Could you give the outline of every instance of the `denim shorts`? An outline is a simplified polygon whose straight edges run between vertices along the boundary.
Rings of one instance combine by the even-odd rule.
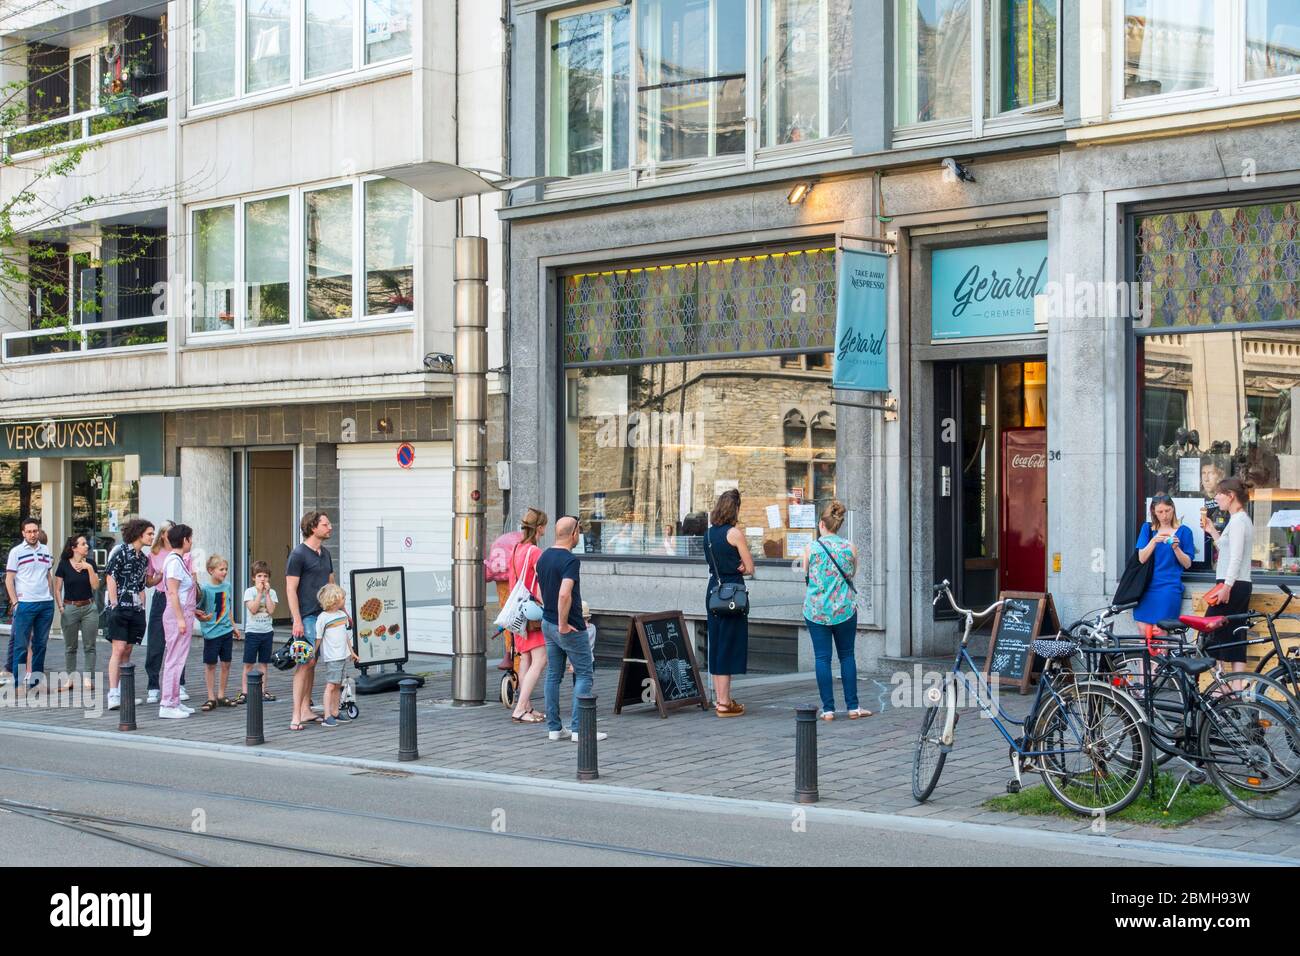
[[[242,660],[244,664],[269,664],[273,651],[274,636],[273,632],[258,633],[254,632],[245,632],[245,637]]]
[[[230,663],[233,655],[233,634],[226,635],[203,640],[203,664],[208,665],[215,665],[218,661]]]

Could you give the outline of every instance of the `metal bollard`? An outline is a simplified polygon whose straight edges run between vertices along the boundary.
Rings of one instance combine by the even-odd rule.
[[[399,761],[410,761],[419,759],[417,740],[416,713],[416,690],[419,684],[416,680],[410,678],[400,681],[399,728]]]
[[[135,665],[131,663],[125,663],[120,666],[119,683],[120,700],[119,713],[119,731],[133,731],[137,729],[136,718],[135,677]]]
[[[816,803],[819,799],[817,776],[817,706],[805,705],[796,708],[795,798],[798,803]]]
[[[598,780],[597,731],[596,706],[597,699],[595,695],[581,695],[578,699],[578,737],[577,780],[582,781]]]
[[[263,676],[255,667],[247,676],[248,691],[245,703],[246,711],[246,746],[253,746],[265,744],[263,721]]]

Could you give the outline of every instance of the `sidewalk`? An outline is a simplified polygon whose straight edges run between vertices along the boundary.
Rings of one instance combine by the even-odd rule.
[[[694,709],[671,712],[666,721],[649,705],[632,706],[616,717],[612,712],[619,671],[611,665],[596,671],[599,726],[610,737],[599,745],[600,783],[608,785],[793,803],[795,705],[817,702],[815,682],[811,673],[737,679],[733,689],[748,713],[728,720]],[[929,802],[917,806],[910,793],[911,760],[920,710],[889,707],[890,685],[888,675],[859,675],[862,704],[877,712],[873,718],[817,723],[821,806],[1060,831],[1088,832],[1090,821],[990,812],[981,807],[987,798],[1004,793],[1010,770],[1005,743],[990,722],[964,710],[957,745]],[[414,658],[406,670],[429,675],[417,695],[420,764],[560,780],[575,780],[577,749],[572,742],[548,742],[544,724],[514,725],[497,697],[500,674],[489,657],[488,704],[480,707],[452,707],[449,665],[443,658]],[[330,730],[315,724],[300,732],[289,731],[290,675],[271,669],[270,688],[279,700],[265,705],[265,735],[268,748],[367,760],[396,760],[398,745],[398,693],[359,696],[360,719]],[[1259,821],[1231,808],[1172,831],[1108,820],[1107,835],[1300,858],[1300,818],[1281,822]],[[159,720],[155,705],[136,708],[139,735],[242,746],[245,733],[245,708],[226,708],[180,720]],[[0,722],[117,731],[116,711],[88,717],[81,708],[18,705],[0,713]],[[204,701],[200,646],[197,641],[187,667],[192,707]],[[1001,702],[1013,715],[1022,712],[1029,700],[1007,692]],[[567,724],[572,687],[566,676],[560,711]],[[138,697],[144,698],[143,653],[139,653]],[[231,696],[238,692],[238,659],[232,666]],[[320,702],[324,688],[318,681],[315,699]],[[1037,776],[1026,776],[1026,785],[1038,784]],[[533,706],[543,709],[540,692]]]

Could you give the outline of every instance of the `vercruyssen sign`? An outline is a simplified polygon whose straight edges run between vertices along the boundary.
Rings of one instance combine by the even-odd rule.
[[[17,460],[29,458],[67,457],[82,458],[116,458],[128,455],[139,455],[142,473],[155,474],[162,472],[163,418],[162,414],[141,414],[68,419],[28,420],[0,422],[0,459]]]

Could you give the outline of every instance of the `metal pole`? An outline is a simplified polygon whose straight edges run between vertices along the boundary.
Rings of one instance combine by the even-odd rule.
[[[817,706],[804,705],[796,708],[796,771],[795,794],[797,803],[816,803],[819,799],[817,776]]]
[[[577,780],[582,781],[598,780],[596,697],[590,694],[578,696],[578,749]]]
[[[417,736],[416,715],[416,689],[419,683],[414,679],[408,678],[400,681],[399,720],[399,761],[410,761],[419,759]]]
[[[135,678],[135,666],[132,662],[121,665],[119,679],[120,704],[119,709],[119,731],[133,731],[137,730],[136,715]]]
[[[454,247],[454,288],[453,471],[454,520],[453,529],[453,644],[452,705],[482,705],[486,699],[485,585],[482,567],[485,514],[482,490],[485,484],[487,386],[487,242],[482,237],[458,237]]]
[[[263,676],[255,667],[247,676],[248,694],[245,702],[246,712],[246,746],[253,746],[265,744],[263,721]]]

